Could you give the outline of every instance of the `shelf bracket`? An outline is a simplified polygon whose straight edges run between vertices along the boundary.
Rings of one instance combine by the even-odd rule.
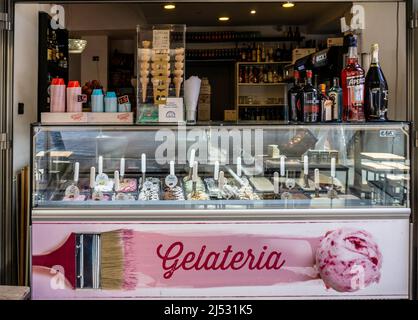
[[[410,29],[417,29],[418,27],[418,11],[415,11],[412,15],[412,16],[410,20]]]
[[[3,12],[0,12],[0,30],[12,31],[12,27],[10,19],[8,14]]]
[[[9,150],[10,148],[10,141],[8,139],[7,133],[1,133],[0,136],[0,150]]]

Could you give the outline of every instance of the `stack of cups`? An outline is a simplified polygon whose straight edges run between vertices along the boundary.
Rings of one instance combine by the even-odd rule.
[[[81,95],[81,89],[80,85],[78,81],[69,81],[67,89],[67,112],[82,112],[82,102],[78,99]]]
[[[50,111],[53,112],[65,112],[65,101],[66,97],[65,96],[66,88],[65,84],[64,79],[60,78],[54,78],[51,83],[50,90],[51,102],[50,107]]]
[[[129,101],[129,100],[125,101],[123,103],[119,103],[118,106],[118,112],[131,112],[131,105]]]
[[[101,89],[94,89],[92,93],[91,98],[92,112],[102,112],[104,111],[103,98],[103,93]]]
[[[112,113],[118,112],[118,106],[116,93],[111,91],[109,91],[106,93],[106,97],[104,98],[105,106],[105,112],[114,112]]]

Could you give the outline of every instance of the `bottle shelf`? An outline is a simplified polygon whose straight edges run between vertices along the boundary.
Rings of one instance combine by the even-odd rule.
[[[238,104],[238,107],[252,107],[256,108],[263,107],[271,107],[282,106],[286,106],[286,104],[282,103],[278,103],[276,104]]]
[[[224,38],[226,39],[206,39],[200,40],[188,38],[186,43],[233,43],[246,42],[244,43],[253,42],[301,42],[306,38],[302,37],[294,38],[284,37],[262,37],[256,36],[258,37],[246,37],[234,39]]]
[[[274,86],[287,85],[287,83],[285,82],[278,82],[276,83],[238,83],[239,86]]]
[[[262,65],[279,64],[283,64],[287,65],[292,63],[292,61],[284,61],[266,62],[252,62],[242,61],[238,62],[237,63],[237,64],[242,65]]]

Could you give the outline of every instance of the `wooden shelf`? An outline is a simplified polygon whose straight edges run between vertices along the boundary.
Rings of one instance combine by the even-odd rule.
[[[209,40],[211,39],[205,40],[197,40],[189,38],[188,39],[186,35],[186,42],[189,43],[234,43],[247,42],[245,43],[252,42],[257,42],[255,43],[262,42],[299,42],[303,41],[305,37],[294,38],[284,37],[265,37],[257,36],[253,37],[249,36],[236,39],[225,39]]]
[[[188,59],[186,58],[185,62],[187,63],[191,62],[189,63],[207,62],[235,62],[238,60],[234,59],[201,59]]]
[[[287,85],[287,83],[285,82],[280,82],[276,83],[238,83],[239,86],[274,86],[283,85]]]
[[[276,104],[238,104],[238,107],[256,107],[254,108],[263,107],[269,107],[282,106],[286,106],[286,104],[282,103],[278,103]]]
[[[287,61],[269,62],[253,62],[239,61],[238,64],[245,65],[261,65],[278,64],[283,64],[288,65],[292,63],[292,61]]]

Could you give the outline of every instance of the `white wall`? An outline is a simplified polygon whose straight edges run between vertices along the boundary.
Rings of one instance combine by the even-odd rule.
[[[87,40],[87,45],[85,49],[81,55],[81,79],[83,85],[86,81],[94,80],[99,80],[102,85],[104,89],[107,89],[108,71],[108,36],[83,36],[83,39]],[[99,56],[99,61],[93,61],[93,56]]]
[[[15,173],[30,163],[30,124],[37,121],[37,106],[38,54],[38,11],[49,11],[50,5],[26,4],[17,4],[15,13],[14,34],[14,80],[13,84],[14,88],[13,95],[14,106],[13,143],[13,161]],[[19,102],[25,103],[25,111],[23,115],[18,115],[17,107]]]
[[[142,24],[146,21],[136,5],[125,4],[118,6],[116,11],[114,4],[78,4],[76,5],[66,5],[65,7],[67,28],[72,31],[76,31],[81,30],[81,31],[110,30],[136,30],[136,24]]]
[[[405,13],[405,3],[399,3],[399,27],[397,24],[397,2],[381,3],[382,2],[369,3],[361,2],[360,4],[365,8],[366,29],[362,31],[361,44],[361,52],[369,52],[372,44],[379,43],[379,56],[382,69],[388,82],[389,90],[389,104],[388,117],[392,120],[406,120],[407,115],[406,78],[406,36]]]
[[[69,54],[68,64],[69,68],[69,80],[76,80],[81,81],[81,54]]]

